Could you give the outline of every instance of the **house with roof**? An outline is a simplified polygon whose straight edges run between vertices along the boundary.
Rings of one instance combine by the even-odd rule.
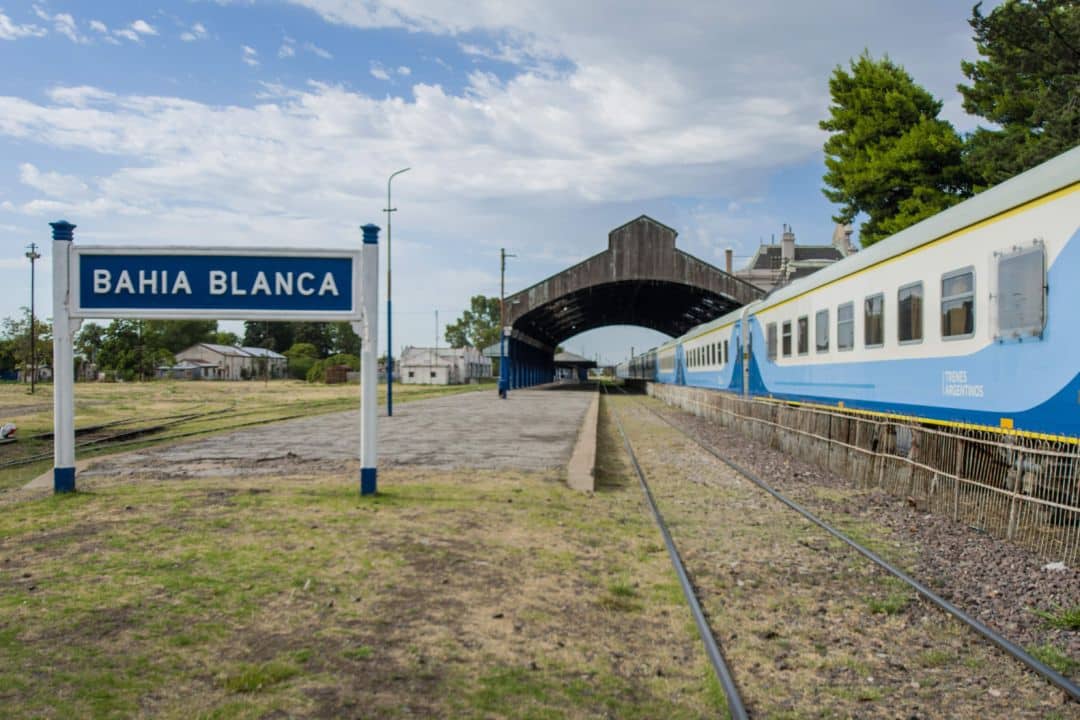
[[[440,385],[476,383],[482,378],[491,377],[491,360],[474,348],[436,348],[407,346],[401,356],[396,373],[403,384],[427,384]]]
[[[175,354],[176,363],[173,367],[159,368],[158,375],[188,379],[235,380],[268,376],[272,378],[285,377],[287,369],[287,358],[279,353],[263,348],[230,346],[211,343],[199,343]]]
[[[733,273],[737,276],[767,291],[787,284],[794,280],[810,274],[857,251],[851,241],[852,230],[850,225],[836,225],[830,245],[797,245],[792,227],[785,225],[780,244],[761,244],[747,266]]]

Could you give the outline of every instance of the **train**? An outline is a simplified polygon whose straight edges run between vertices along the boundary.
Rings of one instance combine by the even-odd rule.
[[[1075,443],[1080,436],[1080,148],[1076,148],[816,272],[773,290],[768,295],[617,365],[616,374],[623,379],[690,386],[864,413],[868,412],[938,426],[985,429],[1008,434]]]

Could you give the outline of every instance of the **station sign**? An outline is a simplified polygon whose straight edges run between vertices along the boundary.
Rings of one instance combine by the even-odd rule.
[[[182,319],[257,320],[358,321],[362,316],[361,251],[244,249],[213,247],[101,247],[73,245],[71,257],[71,318],[100,317]]]

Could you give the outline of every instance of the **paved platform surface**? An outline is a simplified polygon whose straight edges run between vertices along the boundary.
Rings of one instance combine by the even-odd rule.
[[[379,466],[412,465],[444,468],[474,468],[538,470],[565,467],[594,391],[551,386],[541,389],[511,391],[507,400],[499,400],[494,391],[466,393],[395,405],[393,418],[385,417],[385,406],[381,407],[378,428]],[[78,473],[83,478],[105,475],[144,475],[161,478],[245,474],[276,474],[328,470],[359,458],[359,411],[350,411],[270,424],[167,447],[159,447],[92,461]]]

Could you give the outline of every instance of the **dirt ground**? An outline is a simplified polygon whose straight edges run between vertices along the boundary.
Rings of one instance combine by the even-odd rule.
[[[661,510],[668,520],[719,641],[755,717],[934,718],[1059,718],[1080,716],[1080,708],[1055,689],[857,555],[747,482],[647,411],[640,403],[663,409],[658,401],[616,396],[611,400],[620,413]],[[864,516],[855,532],[891,545],[894,554],[917,553],[914,545]]]

